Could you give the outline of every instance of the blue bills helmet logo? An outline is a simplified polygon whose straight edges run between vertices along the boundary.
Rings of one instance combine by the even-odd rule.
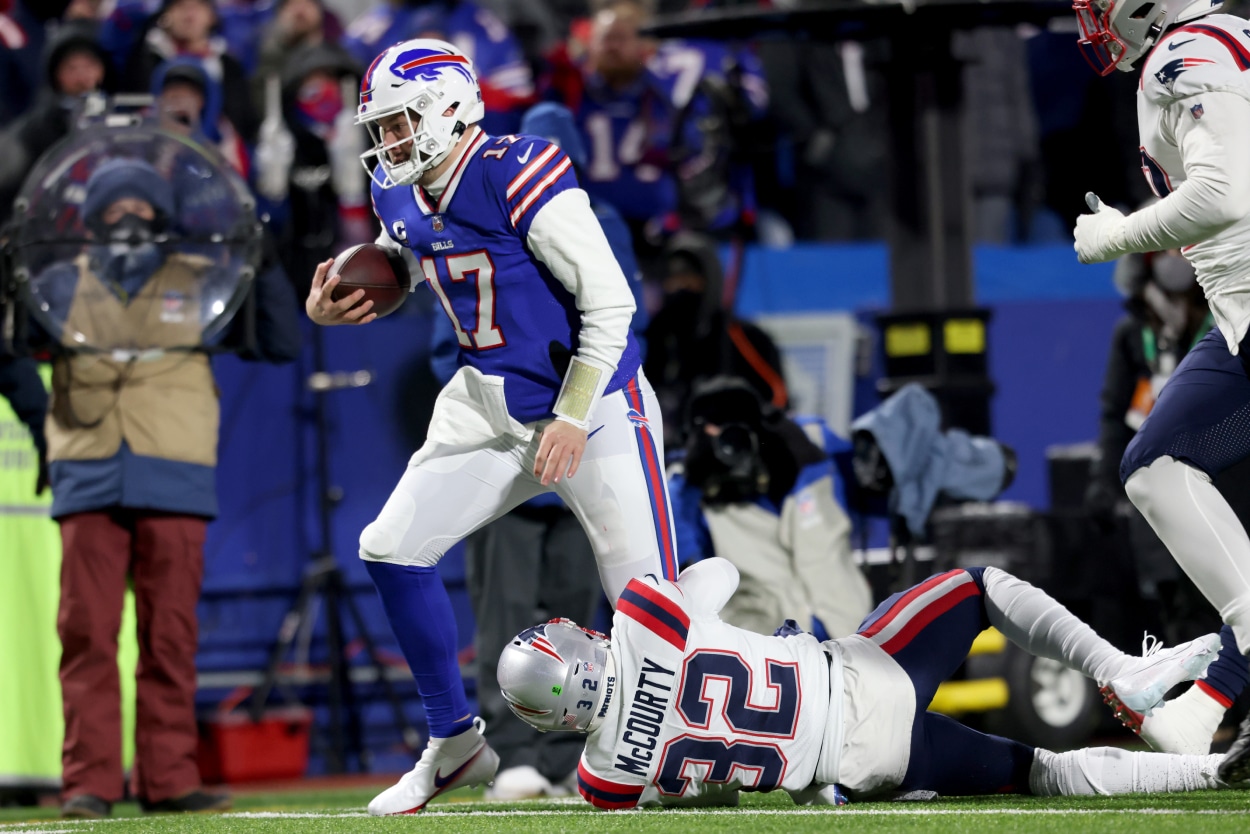
[[[469,68],[469,60],[464,56],[444,50],[425,48],[416,48],[399,54],[390,67],[390,71],[395,75],[410,81],[420,80],[430,82],[437,81],[442,71],[450,70],[460,73],[468,82],[477,83]]]

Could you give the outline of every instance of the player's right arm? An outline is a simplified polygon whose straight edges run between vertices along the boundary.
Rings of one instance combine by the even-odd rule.
[[[364,290],[358,290],[335,302],[332,297],[333,290],[340,280],[340,275],[328,275],[334,259],[329,259],[319,264],[315,272],[305,306],[307,315],[317,324],[325,326],[344,324],[367,324],[378,317],[371,311],[374,303],[370,300],[356,306],[364,295]]]
[[[1250,214],[1250,100],[1234,91],[1210,91],[1180,99],[1167,107],[1162,116],[1164,130],[1170,132],[1181,152],[1186,178],[1177,189],[1158,202],[1126,218],[1126,243],[1129,251],[1144,252],[1180,248],[1206,240]],[[1194,106],[1201,115],[1194,115]]]
[[[1206,36],[1168,42],[1166,50],[1156,50],[1144,68],[1140,98],[1142,129],[1157,131],[1159,138],[1179,151],[1186,179],[1156,203],[1125,216],[1098,203],[1091,206],[1095,213],[1078,217],[1076,250],[1082,263],[1108,261],[1127,253],[1181,249],[1213,237],[1250,214],[1250,104],[1239,66],[1234,68],[1224,50],[1244,51],[1241,45],[1214,45]]]

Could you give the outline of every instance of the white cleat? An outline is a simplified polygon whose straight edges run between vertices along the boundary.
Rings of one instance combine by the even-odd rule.
[[[1163,753],[1187,755],[1205,755],[1209,753],[1214,730],[1218,725],[1218,717],[1213,728],[1191,701],[1202,693],[1190,694],[1193,690],[1177,698],[1156,706],[1149,716],[1128,709],[1117,700],[1115,692],[1107,685],[1100,690],[1103,694],[1105,702],[1112,707],[1115,717],[1145,741],[1153,750]]]
[[[1148,716],[1163,700],[1167,692],[1180,683],[1199,677],[1216,657],[1221,647],[1220,634],[1211,634],[1167,649],[1161,649],[1161,643],[1148,635],[1143,644],[1143,663],[1136,671],[1113,680],[1102,688],[1104,696],[1108,703],[1116,702],[1130,712]]]
[[[499,765],[499,756],[486,742],[482,734],[486,726],[480,718],[475,718],[473,727],[452,738],[431,738],[415,767],[401,778],[397,784],[379,794],[368,804],[368,814],[375,816],[381,816],[418,813],[436,796],[459,787],[474,786],[490,782],[494,777]]]

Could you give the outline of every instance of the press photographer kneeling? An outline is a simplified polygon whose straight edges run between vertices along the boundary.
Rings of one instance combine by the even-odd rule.
[[[745,381],[721,376],[697,385],[687,410],[685,460],[673,468],[669,482],[680,555],[684,564],[717,555],[734,563],[742,580],[720,616],[728,623],[759,633],[771,634],[784,619],[794,619],[804,628],[836,637],[852,633],[871,608],[871,589],[851,557],[850,522],[839,501],[843,487],[830,455],[844,443],[817,419],[800,418],[797,422],[766,405]]]

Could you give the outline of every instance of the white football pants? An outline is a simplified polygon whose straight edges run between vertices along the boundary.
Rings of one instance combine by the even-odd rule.
[[[1184,571],[1232,629],[1239,648],[1244,653],[1250,653],[1250,537],[1226,500],[1203,472],[1170,456],[1164,456],[1131,474],[1125,485],[1128,496],[1144,516]]]
[[[409,565],[434,566],[452,545],[531,498],[549,490],[557,493],[581,522],[595,551],[602,586],[613,604],[630,579],[650,573],[662,578],[677,578],[676,547],[664,468],[663,431],[658,401],[641,371],[623,390],[604,396],[597,406],[584,456],[576,474],[544,488],[532,471],[544,423],[537,424],[531,441],[504,436],[484,447],[464,448],[428,442],[411,462],[376,520],[362,532],[360,558]]]

